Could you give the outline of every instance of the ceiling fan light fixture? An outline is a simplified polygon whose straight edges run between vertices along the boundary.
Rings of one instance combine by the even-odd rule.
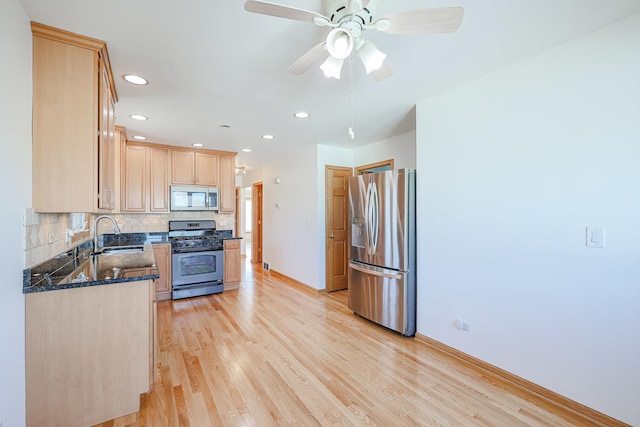
[[[320,67],[326,77],[331,77],[339,80],[340,78],[341,70],[345,59],[339,59],[332,57],[334,56],[329,55],[327,59]]]
[[[353,50],[354,44],[353,38],[350,32],[342,28],[335,28],[329,32],[326,41],[326,46],[331,56],[337,59],[344,59],[350,55]]]
[[[357,52],[364,65],[367,73],[368,74],[381,68],[387,55],[378,49],[376,45],[369,41],[365,41]]]

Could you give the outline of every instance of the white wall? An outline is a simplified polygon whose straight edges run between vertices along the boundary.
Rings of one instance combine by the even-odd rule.
[[[379,141],[354,149],[354,167],[376,163],[385,160],[394,159],[394,169],[409,168],[416,168],[416,131],[412,131],[387,139]]]
[[[23,213],[31,204],[31,36],[28,18],[18,0],[2,0],[0,4],[0,71],[0,142],[2,149],[0,160],[0,185],[4,203],[0,213],[3,229],[0,245],[0,258],[2,262],[3,281],[0,285],[0,362],[0,419],[6,427],[21,426],[25,425],[25,330],[24,326],[25,306],[22,292],[23,246]]]
[[[272,269],[312,287],[318,288],[318,258],[316,252],[318,238],[317,231],[317,213],[318,209],[316,180],[317,156],[315,146],[302,146],[289,151],[289,155],[263,165],[263,262],[269,262]],[[276,184],[276,178],[280,178],[280,183]]]
[[[418,104],[417,114],[418,224],[418,332],[479,358],[604,413],[636,426],[640,424],[640,249],[640,14]],[[606,247],[600,250],[585,246],[585,227],[591,225],[606,227]],[[459,317],[470,323],[470,333],[454,329],[454,320]]]

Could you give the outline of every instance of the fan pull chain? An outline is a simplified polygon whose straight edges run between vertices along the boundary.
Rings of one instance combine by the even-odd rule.
[[[350,124],[348,132],[352,140],[356,139],[355,138],[355,134],[353,129],[354,123],[354,105],[353,86],[354,88],[353,81],[353,54],[349,58],[349,92]]]

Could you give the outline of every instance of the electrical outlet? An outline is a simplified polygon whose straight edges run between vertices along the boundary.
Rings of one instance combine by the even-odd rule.
[[[49,234],[48,232],[48,244],[53,244],[55,240],[55,236],[54,233],[50,232]]]
[[[263,269],[266,271],[270,271],[270,264],[267,262],[263,262]]]

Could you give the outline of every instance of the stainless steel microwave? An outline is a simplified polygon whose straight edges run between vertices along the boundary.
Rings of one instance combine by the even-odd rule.
[[[193,211],[218,210],[218,187],[182,186],[170,186],[170,191],[171,195],[170,206],[170,211]]]

